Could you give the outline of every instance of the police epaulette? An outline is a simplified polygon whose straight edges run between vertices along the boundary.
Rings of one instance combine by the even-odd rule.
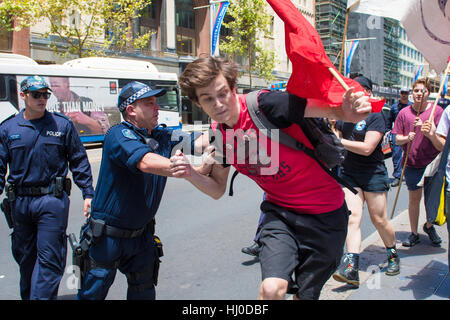
[[[61,117],[66,119],[67,120],[72,121],[69,117],[61,113],[57,112],[52,112],[53,114]]]
[[[11,119],[17,115],[18,114],[13,114],[11,115],[2,121],[0,124],[1,125],[5,122]]]
[[[110,132],[110,130],[119,125],[123,123],[121,122],[119,123],[118,123],[110,127],[105,134],[105,136],[109,134],[108,133]]]

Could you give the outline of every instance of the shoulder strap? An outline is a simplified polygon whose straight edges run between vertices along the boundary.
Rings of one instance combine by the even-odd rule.
[[[229,196],[233,196],[234,192],[233,191],[233,187],[234,181],[236,177],[239,173],[239,171],[235,170],[233,173],[232,177],[231,178],[229,190]]]
[[[67,116],[61,113],[57,112],[52,112],[53,115],[58,116],[67,120],[71,122],[73,121]]]
[[[143,141],[145,144],[149,146],[152,150],[152,152],[154,152],[158,149],[159,145],[159,144],[156,139],[150,137],[146,137],[141,133],[138,131],[133,130],[133,133],[137,134]]]
[[[279,134],[279,142],[295,150],[300,150],[304,152],[318,163],[325,172],[326,172],[339,183],[347,188],[355,194],[358,194],[356,190],[334,172],[326,167],[315,155],[313,150],[307,147],[302,143],[293,137],[281,130],[278,130]],[[248,93],[246,97],[247,108],[252,119],[255,124],[260,130],[265,129],[267,137],[271,139],[271,129],[280,129],[271,123],[259,108],[257,98],[260,91],[253,91]]]
[[[259,108],[257,98],[261,90],[258,91],[253,91],[247,94],[246,99],[247,107],[250,115],[253,121],[258,128],[267,131],[263,133],[265,133],[269,139],[271,136],[271,129],[279,129],[269,121]],[[279,130],[279,142],[295,150],[300,150],[309,149],[303,144],[294,138],[287,134],[281,130]]]

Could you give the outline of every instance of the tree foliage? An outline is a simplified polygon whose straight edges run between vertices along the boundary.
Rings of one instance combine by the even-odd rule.
[[[227,14],[233,19],[229,22],[224,22],[223,25],[231,30],[232,35],[225,37],[227,41],[220,44],[220,50],[232,56],[234,55],[243,57],[247,60],[246,70],[250,83],[250,89],[252,86],[252,76],[253,72],[257,73],[260,77],[272,82],[275,78],[271,72],[275,67],[275,54],[273,50],[266,49],[260,39],[270,33],[271,17],[266,11],[266,1],[262,0],[235,0],[230,2]]]
[[[140,16],[141,11],[151,2],[147,0],[3,0],[0,4],[0,21],[7,29],[17,31],[25,27],[30,27],[40,22],[46,22],[49,27],[42,35],[50,40],[50,47],[60,56],[73,55],[80,57],[95,55],[101,55],[113,46],[116,50],[122,50],[128,47],[141,48],[147,46],[151,36],[151,32],[133,35],[133,21]]]

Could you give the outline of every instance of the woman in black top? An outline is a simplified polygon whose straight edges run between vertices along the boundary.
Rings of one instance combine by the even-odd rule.
[[[355,124],[338,122],[336,127],[339,136],[348,153],[342,165],[341,172],[341,177],[358,191],[356,195],[344,188],[346,202],[352,214],[349,219],[348,231],[346,241],[347,252],[343,259],[343,266],[332,276],[335,280],[359,286],[359,276],[358,272],[361,241],[361,234],[360,225],[363,212],[364,202],[366,202],[371,220],[381,237],[387,249],[388,260],[387,275],[397,275],[400,271],[399,258],[395,248],[396,239],[394,230],[387,216],[387,192],[389,188],[389,180],[387,170],[384,163],[384,156],[381,148],[381,144],[385,131],[385,121],[382,113],[372,113],[366,119]],[[361,77],[356,79],[366,90],[370,95],[371,89],[367,84],[367,78]]]

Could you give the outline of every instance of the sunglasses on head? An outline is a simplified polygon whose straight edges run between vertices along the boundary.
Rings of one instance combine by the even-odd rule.
[[[31,96],[35,99],[40,99],[42,97],[45,99],[49,99],[51,95],[51,93],[49,92],[43,92],[33,91],[35,92],[30,92]]]

